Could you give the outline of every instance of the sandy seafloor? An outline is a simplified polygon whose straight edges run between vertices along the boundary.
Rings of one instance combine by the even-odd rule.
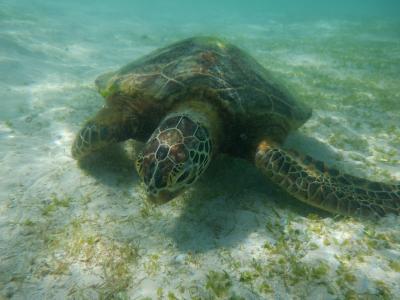
[[[198,34],[217,35],[241,46],[286,83],[299,100],[306,102],[314,109],[313,117],[299,132],[292,135],[286,146],[307,153],[351,174],[382,181],[400,181],[400,22],[377,19],[285,21],[276,16],[261,22],[230,23],[227,19],[207,26],[198,21],[175,25],[111,13],[105,9],[93,14],[90,9],[74,10],[67,5],[54,8],[20,5],[7,1],[0,6],[0,299],[216,299],[400,299],[400,217],[388,216],[377,222],[363,221],[331,215],[299,203],[264,180],[250,163],[223,156],[217,158],[201,180],[190,190],[166,205],[155,207],[146,202],[143,189],[134,170],[129,143],[123,148],[112,149],[80,168],[70,155],[71,141],[82,123],[102,106],[102,98],[96,91],[93,82],[97,75],[116,68],[152,50],[182,38]]]

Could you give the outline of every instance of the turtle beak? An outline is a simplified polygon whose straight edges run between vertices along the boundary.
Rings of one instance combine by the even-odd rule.
[[[166,203],[170,201],[176,197],[179,193],[180,192],[173,192],[166,190],[162,190],[156,195],[149,193],[147,198],[149,202],[150,202],[157,205],[161,205]]]

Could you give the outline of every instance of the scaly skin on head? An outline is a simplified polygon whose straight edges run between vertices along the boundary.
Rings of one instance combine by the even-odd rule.
[[[219,142],[218,135],[220,130],[217,119],[216,113],[206,104],[193,101],[183,104],[175,109],[162,120],[159,126],[150,137],[146,144],[142,154],[138,158],[136,164],[137,169],[147,188],[150,200],[157,203],[162,203],[170,200],[186,188],[195,182],[207,167]]]

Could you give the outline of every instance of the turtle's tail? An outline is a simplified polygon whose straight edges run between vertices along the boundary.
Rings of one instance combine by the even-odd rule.
[[[259,144],[256,155],[256,165],[269,179],[287,191],[297,199],[311,205],[334,213],[338,213],[344,215],[350,215],[363,218],[368,217],[377,218],[392,213],[400,215],[400,184],[387,184],[368,180],[341,173],[335,169],[329,168],[322,162],[315,160],[309,156],[304,156],[294,153],[290,153],[266,142]]]

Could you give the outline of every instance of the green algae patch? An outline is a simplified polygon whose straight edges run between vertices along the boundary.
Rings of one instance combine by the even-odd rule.
[[[224,298],[228,296],[230,288],[231,288],[232,284],[230,277],[227,272],[223,272],[211,271],[207,274],[206,286],[205,287],[211,291],[216,297],[220,298]]]
[[[330,269],[329,265],[323,262],[320,262],[318,265],[311,268],[311,273],[310,275],[312,279],[320,279],[327,275],[329,273]]]
[[[391,260],[390,262],[389,260],[389,267],[393,270],[400,273],[400,262],[398,261]]]
[[[50,203],[42,209],[42,216],[48,219],[35,222],[29,219],[23,220],[22,225],[37,237],[38,243],[44,244],[44,250],[37,255],[33,273],[38,278],[61,278],[71,275],[79,270],[79,276],[95,276],[96,295],[102,299],[118,298],[129,299],[126,292],[133,278],[131,269],[137,262],[140,256],[138,243],[117,241],[95,230],[93,226],[94,220],[82,215],[67,222],[61,223],[57,221],[58,215],[62,210],[69,209],[78,203],[88,203],[87,198],[75,200],[70,197],[60,197],[52,196]],[[92,292],[86,293],[86,287],[79,283],[67,292],[70,297],[86,298],[93,294]]]
[[[71,199],[67,197],[65,198],[59,198],[55,195],[54,194],[51,198],[50,203],[44,207],[42,209],[42,213],[44,216],[48,216],[58,210],[62,208],[68,208],[70,205]]]

